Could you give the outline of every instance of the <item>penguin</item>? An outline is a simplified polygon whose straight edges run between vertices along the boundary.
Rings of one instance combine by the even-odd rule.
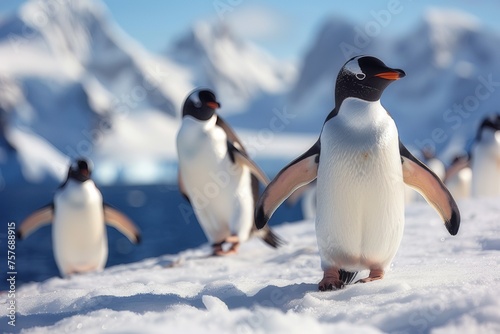
[[[403,234],[404,218],[404,183],[410,185],[422,194],[441,216],[450,234],[457,235],[460,222],[460,213],[454,200],[440,179],[426,166],[411,154],[401,142],[393,119],[380,103],[380,97],[389,84],[405,76],[405,71],[388,67],[380,60],[371,56],[356,56],[346,62],[337,75],[335,90],[335,107],[326,118],[318,140],[310,149],[282,169],[266,188],[259,200],[255,214],[255,223],[258,228],[265,226],[275,210],[293,191],[317,178],[317,208],[315,226],[318,248],[324,275],[318,286],[321,291],[339,289],[352,282],[360,270],[369,270],[369,276],[356,282],[363,283],[382,279],[397,251]]]
[[[309,220],[314,220],[316,216],[316,195],[317,197],[316,185],[314,181],[309,184],[310,186],[311,187],[306,187],[306,189],[303,196],[301,204],[301,208],[303,213],[304,219]]]
[[[434,150],[426,147],[421,150],[422,162],[440,178],[444,183],[444,179],[446,172],[445,167],[442,161],[436,157]],[[424,201],[424,199],[420,196],[410,187],[406,185],[405,188],[405,204],[409,204],[413,202],[419,201]],[[452,194],[453,196],[453,192],[449,189]]]
[[[446,170],[444,181],[445,184],[456,201],[470,197],[471,190],[472,176],[471,163],[469,154],[465,153],[463,154],[459,154],[454,157],[450,165]]]
[[[313,221],[316,215],[316,184],[315,180],[312,182],[297,189],[287,198],[286,202],[291,206],[296,205],[300,201],[303,219]]]
[[[436,152],[433,150],[429,148],[423,148],[422,151],[423,161],[427,167],[428,166],[442,181],[444,179],[445,175],[445,167],[443,163],[440,159],[436,157]]]
[[[183,106],[182,122],[176,138],[179,167],[178,179],[180,192],[191,204],[198,221],[213,248],[213,255],[225,255],[237,253],[240,244],[248,239],[252,235],[259,235],[270,247],[278,248],[283,242],[269,227],[262,231],[256,231],[253,222],[253,214],[259,193],[259,181],[265,185],[269,183],[267,176],[249,157],[239,138],[229,126],[216,112],[221,106],[213,92],[207,89],[197,89],[189,94]]]
[[[472,180],[471,195],[474,197],[489,197],[500,196],[500,114],[496,114],[484,119],[481,123],[478,129],[477,134],[472,150],[472,162],[471,166],[472,172]]]
[[[56,191],[52,203],[32,213],[21,223],[17,234],[20,239],[26,238],[41,226],[52,223],[52,232],[53,252],[56,264],[62,277],[66,277],[80,273],[102,270],[105,266],[108,255],[108,244],[105,223],[109,224],[119,230],[133,243],[140,243],[140,232],[133,222],[122,213],[104,203],[101,193],[91,178],[92,168],[91,162],[84,159],[78,159],[74,164],[70,166],[66,180]]]

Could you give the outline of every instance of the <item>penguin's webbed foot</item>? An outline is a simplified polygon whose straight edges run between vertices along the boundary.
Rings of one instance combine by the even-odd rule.
[[[324,271],[324,275],[323,279],[319,282],[318,287],[319,290],[321,291],[336,290],[341,289],[345,287],[345,283],[340,278],[339,268],[332,267]]]
[[[217,243],[213,244],[213,255],[216,256],[223,256],[235,254],[238,252],[240,245],[239,238],[236,236],[231,236],[222,242]],[[224,246],[226,245],[229,244],[229,248]]]
[[[339,280],[326,280],[325,278],[323,279],[322,279],[318,286],[319,290],[322,291],[337,290],[342,289],[345,287],[345,283],[343,281]]]
[[[366,283],[382,279],[384,276],[384,270],[380,269],[371,269],[370,272],[369,276],[363,279],[358,280],[356,283]]]

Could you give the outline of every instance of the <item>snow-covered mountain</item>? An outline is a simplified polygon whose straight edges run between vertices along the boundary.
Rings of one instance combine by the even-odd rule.
[[[36,166],[36,170],[46,170],[55,178],[63,176],[68,157],[87,156],[107,164],[108,178],[116,179],[117,175],[110,175],[110,169],[118,170],[120,164],[139,158],[146,163],[154,164],[175,157],[175,151],[172,145],[177,127],[176,117],[184,96],[192,89],[188,73],[178,66],[161,57],[148,53],[138,44],[129,38],[113,23],[105,9],[99,1],[86,1],[56,2],[45,0],[26,2],[17,14],[4,20],[0,26],[0,71],[2,77],[0,90],[10,92],[2,114],[3,126],[2,134],[17,151],[4,153],[2,171],[9,173],[19,160],[24,170],[31,164]],[[46,148],[44,156],[51,152],[59,157],[60,168],[54,173],[53,161],[42,161],[36,157],[42,147]],[[24,173],[31,180],[30,174]]]
[[[498,92],[500,85],[500,33],[482,25],[478,19],[462,12],[435,9],[428,11],[419,26],[413,33],[398,40],[393,49],[395,66],[405,69],[407,77],[394,85],[386,101],[394,117],[402,130],[401,135],[402,139],[417,148],[426,145],[435,145],[437,149],[442,151],[440,155],[449,162],[452,156],[465,148],[474,137],[482,118],[498,110],[500,99]]]
[[[196,22],[192,28],[177,40],[166,52],[166,57],[189,69],[194,86],[210,87],[217,92],[226,113],[232,113],[247,110],[252,101],[278,95],[288,91],[295,78],[295,67],[290,63],[277,60],[261,49],[235,35],[228,26],[219,21],[211,23],[207,22]]]
[[[337,17],[332,17],[325,22],[304,58],[296,83],[286,101],[290,113],[297,115],[287,130],[294,131],[318,132],[326,115],[333,107],[333,90],[337,72],[350,55],[344,51],[350,47],[362,53],[374,55],[384,60],[389,66],[401,68],[408,74],[405,78],[389,87],[382,98],[383,103],[395,119],[404,142],[416,149],[426,146],[435,147],[446,160],[463,148],[473,137],[481,118],[496,111],[500,102],[500,95],[496,92],[500,86],[500,66],[496,60],[500,57],[500,33],[492,31],[468,14],[447,9],[429,9],[416,28],[408,34],[391,39],[375,37],[362,40],[358,31],[360,26]]]
[[[175,138],[181,105],[188,92],[196,86],[208,86],[217,92],[223,106],[221,112],[243,136],[251,151],[263,159],[294,155],[312,142],[320,130],[323,120],[333,106],[333,87],[338,70],[350,55],[345,52],[346,45],[353,46],[356,52],[378,56],[391,66],[403,68],[408,77],[390,86],[383,97],[383,102],[398,124],[403,141],[415,150],[426,144],[436,147],[440,156],[448,159],[470,141],[481,118],[495,110],[500,98],[496,91],[500,86],[500,66],[494,61],[500,57],[500,33],[491,31],[469,15],[448,10],[430,10],[411,33],[390,40],[380,37],[366,39],[360,46],[359,25],[337,17],[328,18],[314,38],[299,67],[273,58],[264,51],[234,35],[230,28],[219,23],[197,23],[161,55],[152,55],[116,26],[100,0],[61,2],[39,0],[27,2],[15,15],[0,20],[0,179],[11,182],[27,177],[30,181],[43,180],[48,174],[59,180],[64,175],[68,159],[83,155],[96,160],[96,177],[107,183],[118,181],[151,182],[175,178]],[[298,132],[307,135],[296,140],[289,140]]]
[[[0,169],[3,178],[12,182],[24,177],[32,181],[41,181],[48,175],[58,179],[64,176],[68,159],[86,155],[96,162],[96,178],[102,183],[171,181],[175,178],[175,135],[177,131],[181,105],[187,93],[196,86],[207,86],[216,90],[222,101],[223,114],[245,110],[257,100],[268,102],[282,96],[291,85],[295,72],[292,65],[278,61],[259,48],[236,37],[224,26],[218,24],[198,23],[169,49],[168,56],[151,54],[129,37],[115,25],[100,0],[62,2],[42,1],[27,1],[17,14],[0,22],[0,90],[7,92],[8,98],[1,98],[3,104],[1,140]]]

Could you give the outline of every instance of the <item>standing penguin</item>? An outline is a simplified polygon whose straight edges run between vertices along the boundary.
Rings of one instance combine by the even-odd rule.
[[[253,214],[258,196],[259,179],[265,186],[270,182],[261,170],[248,156],[240,140],[232,130],[215,111],[221,107],[213,92],[205,89],[197,89],[190,94],[184,103],[182,124],[177,136],[177,149],[179,161],[179,188],[182,194],[190,201],[199,222],[208,240],[212,243],[214,255],[225,255],[237,252],[240,243],[246,240],[255,233],[271,246],[276,248],[283,242],[268,228],[260,232],[255,229],[253,222]]]
[[[459,200],[464,199],[470,197],[472,177],[472,171],[470,167],[470,163],[471,163],[469,154],[463,153],[455,156],[446,171],[444,181],[443,181],[452,195],[455,200]]]
[[[426,166],[431,170],[442,180],[444,180],[446,172],[445,166],[444,165],[442,161],[437,157],[436,158],[436,154],[434,150],[428,148],[424,148],[423,150],[422,148],[422,154],[423,160]]]
[[[496,196],[500,196],[500,115],[497,114],[483,120],[478,130],[472,153],[472,189],[471,187],[472,196],[477,197],[487,196],[491,197]]]
[[[317,178],[317,203],[316,234],[324,277],[319,284],[320,291],[338,289],[353,281],[358,271],[366,269],[370,270],[369,276],[357,282],[366,282],[381,279],[396,253],[402,237],[404,222],[404,182],[420,192],[442,217],[450,234],[455,235],[459,230],[460,216],[456,203],[444,185],[436,175],[410,153],[400,141],[395,123],[380,102],[381,94],[390,83],[406,75],[402,70],[389,68],[379,59],[368,56],[358,56],[347,61],[338,74],[335,91],[335,107],[326,119],[319,139],[309,150],[285,167],[268,186],[259,200],[256,211],[256,226],[263,228],[275,210],[293,191]]]
[[[79,159],[74,165],[70,166],[67,178],[55,193],[53,203],[34,212],[22,222],[18,231],[18,237],[24,239],[40,227],[46,224],[53,223],[52,229],[53,251],[56,263],[61,274],[64,277],[77,273],[102,270],[106,263],[108,255],[108,244],[105,223],[115,227],[127,237],[131,242],[136,243],[140,242],[140,233],[136,226],[124,215],[103,202],[101,193],[91,179],[92,168],[87,160]]]

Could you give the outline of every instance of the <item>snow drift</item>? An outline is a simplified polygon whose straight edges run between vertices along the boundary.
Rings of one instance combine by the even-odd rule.
[[[41,283],[30,283],[19,287],[16,295],[17,313],[16,327],[7,326],[8,317],[0,317],[0,326],[4,331],[30,333],[74,332],[161,332],[248,333],[329,333],[333,332],[346,333],[447,333],[451,332],[494,333],[500,331],[500,277],[498,273],[500,245],[500,209],[497,199],[460,202],[463,220],[459,235],[450,237],[436,212],[426,204],[414,204],[407,209],[405,234],[391,269],[381,281],[351,285],[342,290],[327,292],[317,292],[317,284],[322,276],[312,220],[278,226],[275,230],[289,242],[278,250],[271,249],[254,239],[244,244],[239,255],[228,257],[205,257],[210,251],[209,245],[176,254],[147,259],[136,263],[111,267],[102,272],[75,276],[70,279],[53,278]],[[0,304],[7,305],[7,297],[4,292],[0,297]]]

